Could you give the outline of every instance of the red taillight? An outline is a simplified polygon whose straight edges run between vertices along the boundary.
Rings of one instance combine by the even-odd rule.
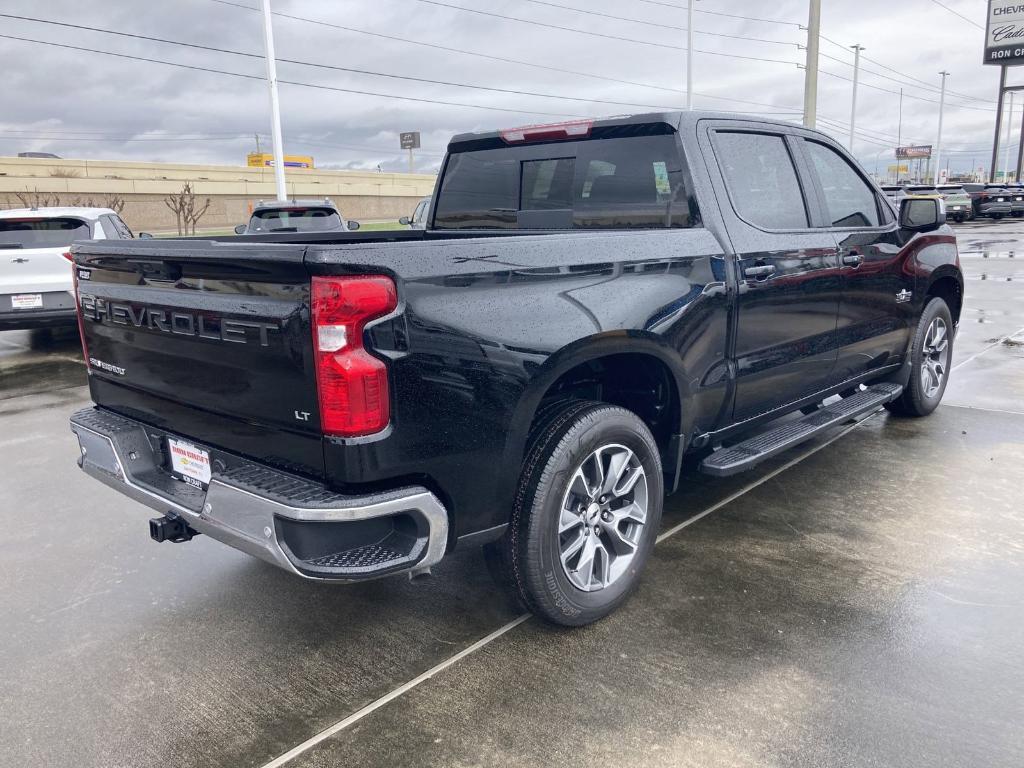
[[[84,327],[82,305],[79,290],[79,281],[77,267],[72,266],[74,291],[76,306],[76,313],[78,326],[84,359],[87,370],[91,368],[89,360],[90,360]],[[64,256],[71,256],[67,252]]]
[[[364,350],[363,333],[366,323],[391,312],[397,307],[397,292],[394,282],[386,276],[352,276],[348,277],[313,277],[311,291],[313,338],[322,429],[325,434],[346,437],[363,436],[380,432],[388,425],[390,418],[389,390],[386,363]]]
[[[73,264],[74,262],[74,258],[73,254],[69,251],[63,253],[62,256],[67,260]]]
[[[527,126],[500,130],[500,136],[505,142],[510,144],[540,141],[565,140],[569,139],[584,138],[589,137],[593,124],[593,120],[579,120],[552,124]]]

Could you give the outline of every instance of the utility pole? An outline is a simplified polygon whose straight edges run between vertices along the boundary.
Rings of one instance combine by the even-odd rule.
[[[686,94],[686,110],[690,112],[693,108],[693,38],[694,34],[693,27],[693,10],[694,0],[688,0],[687,13],[687,53],[686,76],[687,83]]]
[[[821,0],[810,0],[805,76],[804,109],[803,126],[812,129],[816,127],[816,109],[820,32]]]
[[[941,172],[942,133],[943,127],[944,103],[946,91],[946,80],[950,73],[944,70],[939,73],[942,79],[941,84],[941,91],[939,107],[939,117],[935,156],[935,176],[934,183],[938,185]]]
[[[1008,183],[1009,170],[1010,144],[1011,139],[1012,123],[1014,112],[1014,92],[1010,90],[1009,98],[1008,115],[1006,121],[1006,134],[1004,152],[1004,167],[1003,184]]]
[[[855,53],[852,98],[849,146],[848,147],[852,154],[855,136],[855,132],[857,101],[857,92],[859,75],[860,57],[860,52],[865,49],[859,43],[851,46]]]
[[[255,141],[256,147],[256,154],[262,154],[261,151],[260,138],[258,132],[254,134]]]
[[[267,77],[270,95],[272,140],[273,147],[275,180],[278,200],[286,200],[287,196],[282,139],[280,110],[271,14],[270,0],[262,0]]]

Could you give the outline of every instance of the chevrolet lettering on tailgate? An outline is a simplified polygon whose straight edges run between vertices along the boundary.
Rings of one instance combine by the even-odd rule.
[[[105,299],[83,294],[81,300],[83,318],[95,322],[132,326],[137,328],[220,341],[245,344],[258,338],[260,346],[269,346],[269,332],[280,331],[279,323],[228,319],[206,314],[162,309],[109,301]]]

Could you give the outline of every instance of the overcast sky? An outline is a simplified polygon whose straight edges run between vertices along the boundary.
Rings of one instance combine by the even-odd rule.
[[[417,157],[418,170],[435,170],[452,133],[585,116],[647,111],[684,104],[686,22],[682,0],[272,0],[278,58],[373,72],[556,96],[505,93],[279,62],[279,79],[313,85],[281,84],[285,152],[314,155],[320,167],[406,169],[407,159],[398,148],[398,131],[421,130],[423,146]],[[46,150],[65,157],[243,164],[257,134],[269,146],[269,108],[262,59],[0,17],[0,33],[241,74],[246,78],[0,38],[0,71],[4,72],[0,116],[0,155]],[[951,72],[943,138],[955,171],[989,164],[999,68],[981,65],[984,32],[931,0],[823,0],[822,40],[818,127],[846,140],[850,116],[853,43],[865,46],[858,102],[856,153],[870,172],[890,164],[899,126],[899,89],[903,87],[902,143],[934,143],[937,131],[939,70]],[[695,13],[694,101],[697,108],[776,114],[783,119],[799,119],[803,96],[803,49],[807,0],[698,0]],[[256,0],[169,0],[165,3],[118,0],[0,0],[0,12],[256,54],[263,52],[262,26]],[[984,26],[985,0],[942,0],[944,4]],[[466,11],[458,7],[619,38],[600,37]],[[749,21],[716,14],[758,17]]]

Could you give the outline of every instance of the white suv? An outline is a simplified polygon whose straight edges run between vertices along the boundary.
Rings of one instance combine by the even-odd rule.
[[[114,210],[105,208],[46,208],[0,210],[0,330],[21,329],[76,323],[70,248],[73,241],[95,239],[131,239],[132,232]]]

